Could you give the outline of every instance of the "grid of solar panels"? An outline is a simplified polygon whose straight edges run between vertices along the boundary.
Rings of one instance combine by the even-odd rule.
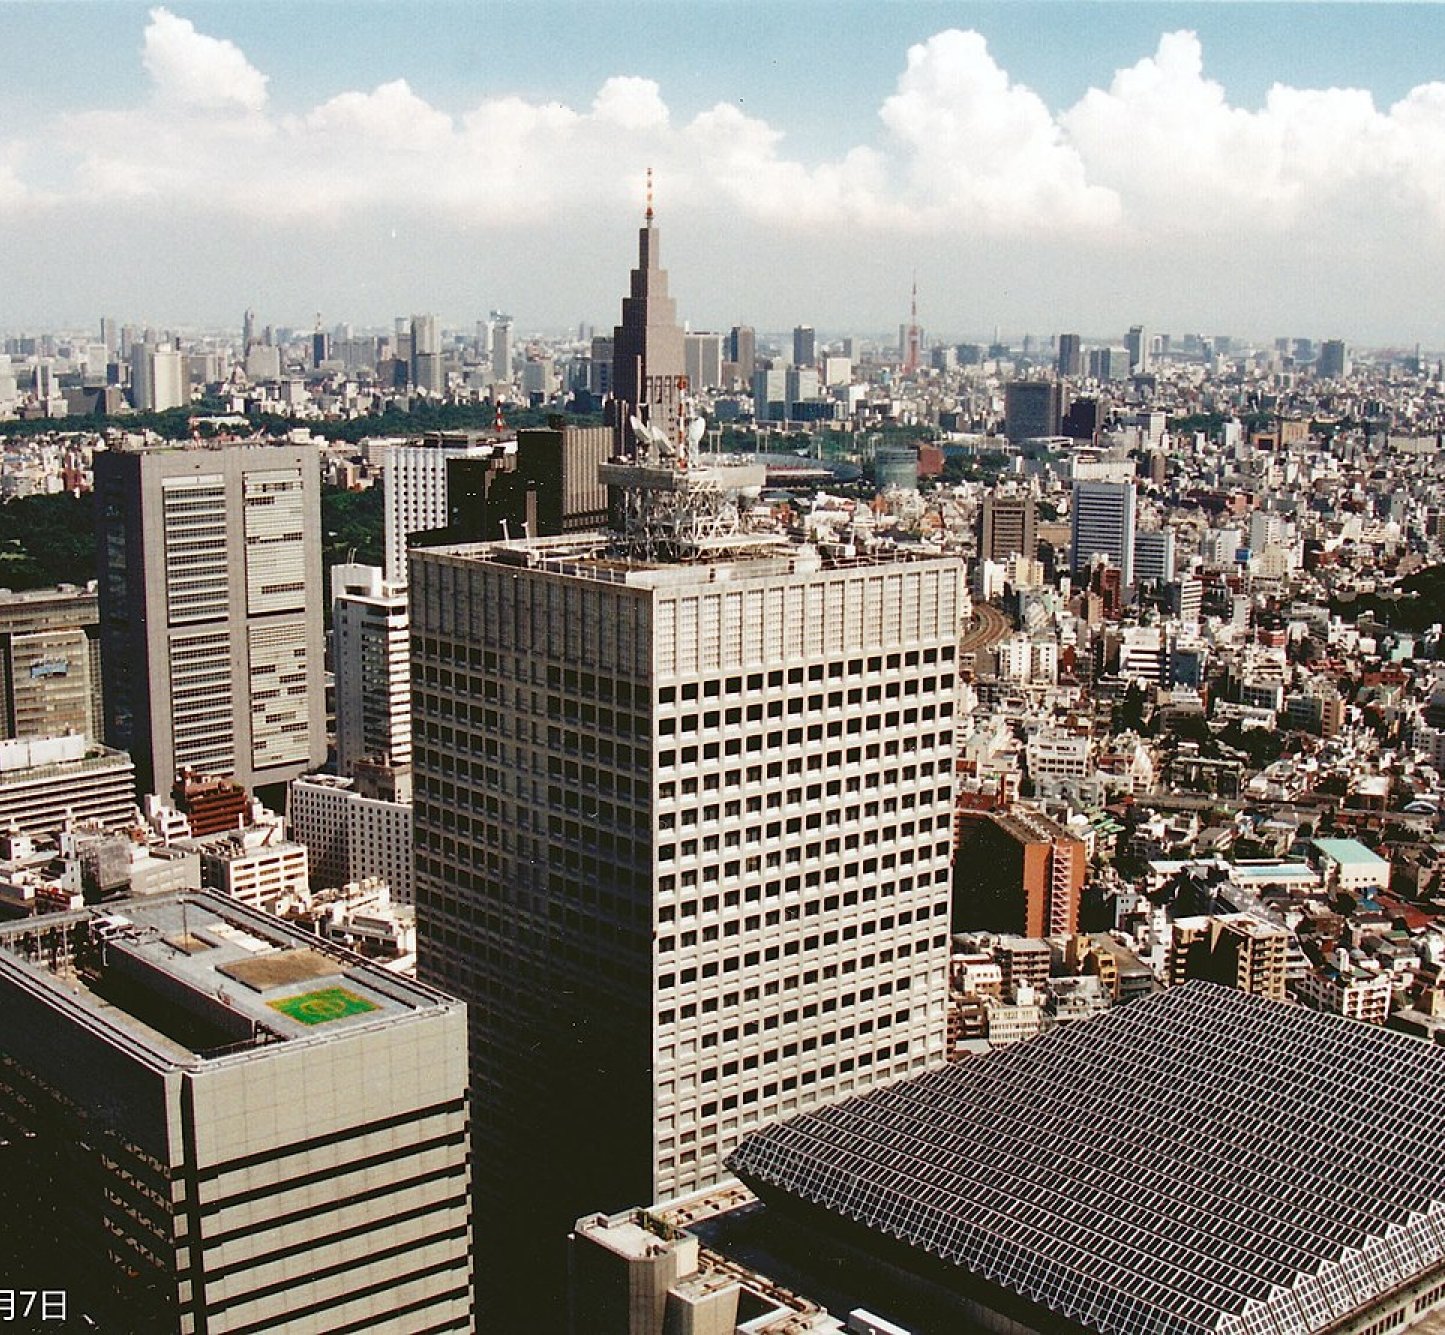
[[[776,1189],[916,1246],[1097,1331],[1158,1335],[1283,1335],[1318,1330],[1445,1258],[1445,1049],[1370,1026],[1200,982],[1160,993],[1039,1039],[959,1063],[763,1129],[746,1139],[729,1160],[731,1170],[755,1187]]]

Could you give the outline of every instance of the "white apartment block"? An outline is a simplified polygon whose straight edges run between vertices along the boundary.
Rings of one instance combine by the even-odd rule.
[[[495,452],[495,446],[472,446],[461,440],[444,439],[428,443],[411,443],[389,446],[385,451],[383,484],[385,491],[384,530],[384,575],[391,584],[404,586],[407,581],[407,538],[410,534],[443,528],[449,521],[446,463],[449,458],[489,455]]]
[[[390,801],[356,792],[354,779],[316,773],[294,781],[288,788],[287,822],[290,836],[309,850],[311,883],[317,888],[332,887],[373,878],[386,882],[394,903],[409,904],[413,899],[412,809],[409,802]]]
[[[202,885],[251,907],[272,910],[282,898],[305,898],[309,890],[308,854],[305,845],[280,837],[278,824],[253,826],[207,838],[178,841],[178,846],[196,851],[200,856]]]
[[[1093,773],[1093,744],[1090,735],[1049,729],[1037,731],[1026,740],[1025,760],[1029,776],[1036,786],[1059,782],[1077,782],[1088,778]]]
[[[411,751],[409,624],[405,585],[389,583],[380,567],[343,563],[332,568],[332,656],[335,678],[337,769],[349,775],[358,761],[370,758],[395,766],[410,764]]]
[[[945,1060],[954,758],[955,663],[964,567],[954,558],[826,563],[814,550],[777,541],[749,556],[676,566],[616,559],[596,536],[424,550],[412,562],[419,976],[448,982],[471,1006],[480,1200],[536,1198],[530,1165],[547,1156],[561,1214],[607,1199],[664,1199],[717,1181],[726,1155],[749,1128]]]
[[[1310,970],[1294,982],[1293,989],[1299,998],[1318,1009],[1374,1024],[1384,1025],[1389,1015],[1392,992],[1392,975],[1388,973],[1341,972],[1332,967],[1316,970]]]

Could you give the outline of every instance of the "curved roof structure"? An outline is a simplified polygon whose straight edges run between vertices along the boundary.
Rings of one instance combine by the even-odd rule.
[[[1131,1335],[1276,1335],[1318,1331],[1445,1261],[1445,1049],[1367,1025],[1198,981],[1136,1001],[1089,1022],[928,1073],[765,1128],[743,1141],[728,1167],[767,1200],[793,1199],[919,1250],[1086,1329]]]

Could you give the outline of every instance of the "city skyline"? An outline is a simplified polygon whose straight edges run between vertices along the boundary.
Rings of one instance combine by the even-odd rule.
[[[1445,9],[1428,5],[895,5],[881,41],[862,6],[738,8],[722,38],[693,3],[597,10],[571,3],[495,24],[448,4],[408,9],[409,24],[379,6],[349,10],[343,26],[330,8],[49,4],[10,7],[11,55],[0,95],[0,224],[28,262],[12,279],[5,324],[77,326],[108,312],[156,324],[230,324],[249,305],[277,324],[382,323],[402,311],[429,310],[462,327],[495,305],[516,311],[523,330],[607,321],[608,264],[636,219],[650,163],[681,286],[678,313],[693,326],[888,330],[905,317],[912,270],[919,271],[920,323],[941,332],[1163,329],[1343,337],[1357,343],[1445,343],[1420,270],[1445,257]]]

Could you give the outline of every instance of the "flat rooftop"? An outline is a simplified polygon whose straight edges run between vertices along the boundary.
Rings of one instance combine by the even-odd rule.
[[[692,584],[767,578],[845,568],[886,566],[934,561],[963,566],[960,558],[946,553],[887,548],[851,557],[831,557],[810,544],[794,541],[781,532],[747,532],[705,540],[705,548],[694,560],[643,560],[625,551],[625,539],[617,534],[597,532],[504,542],[447,544],[411,550],[411,556],[425,559],[448,558],[462,562],[478,562],[636,586]]]
[[[1237,1335],[1320,1331],[1445,1265],[1445,1162],[1437,1151],[1445,1125],[1445,1049],[1405,1035],[1203,982],[1193,982],[1122,1006],[1091,1020],[763,1128],[744,1140],[727,1165],[774,1210],[812,1215],[866,1247],[901,1247],[927,1273],[984,1302],[1025,1299],[1039,1321],[1118,1335]]]
[[[138,1045],[163,1066],[194,1067],[275,1042],[328,1043],[356,1028],[462,1004],[442,993],[379,968],[347,950],[224,896],[203,891],[119,901],[78,911],[37,917],[0,927],[0,982],[36,988],[98,1030],[109,1030],[133,1048]]]
[[[1386,859],[1380,857],[1357,840],[1326,838],[1313,840],[1314,846],[1323,854],[1341,866],[1355,868],[1387,868],[1389,865]]]

